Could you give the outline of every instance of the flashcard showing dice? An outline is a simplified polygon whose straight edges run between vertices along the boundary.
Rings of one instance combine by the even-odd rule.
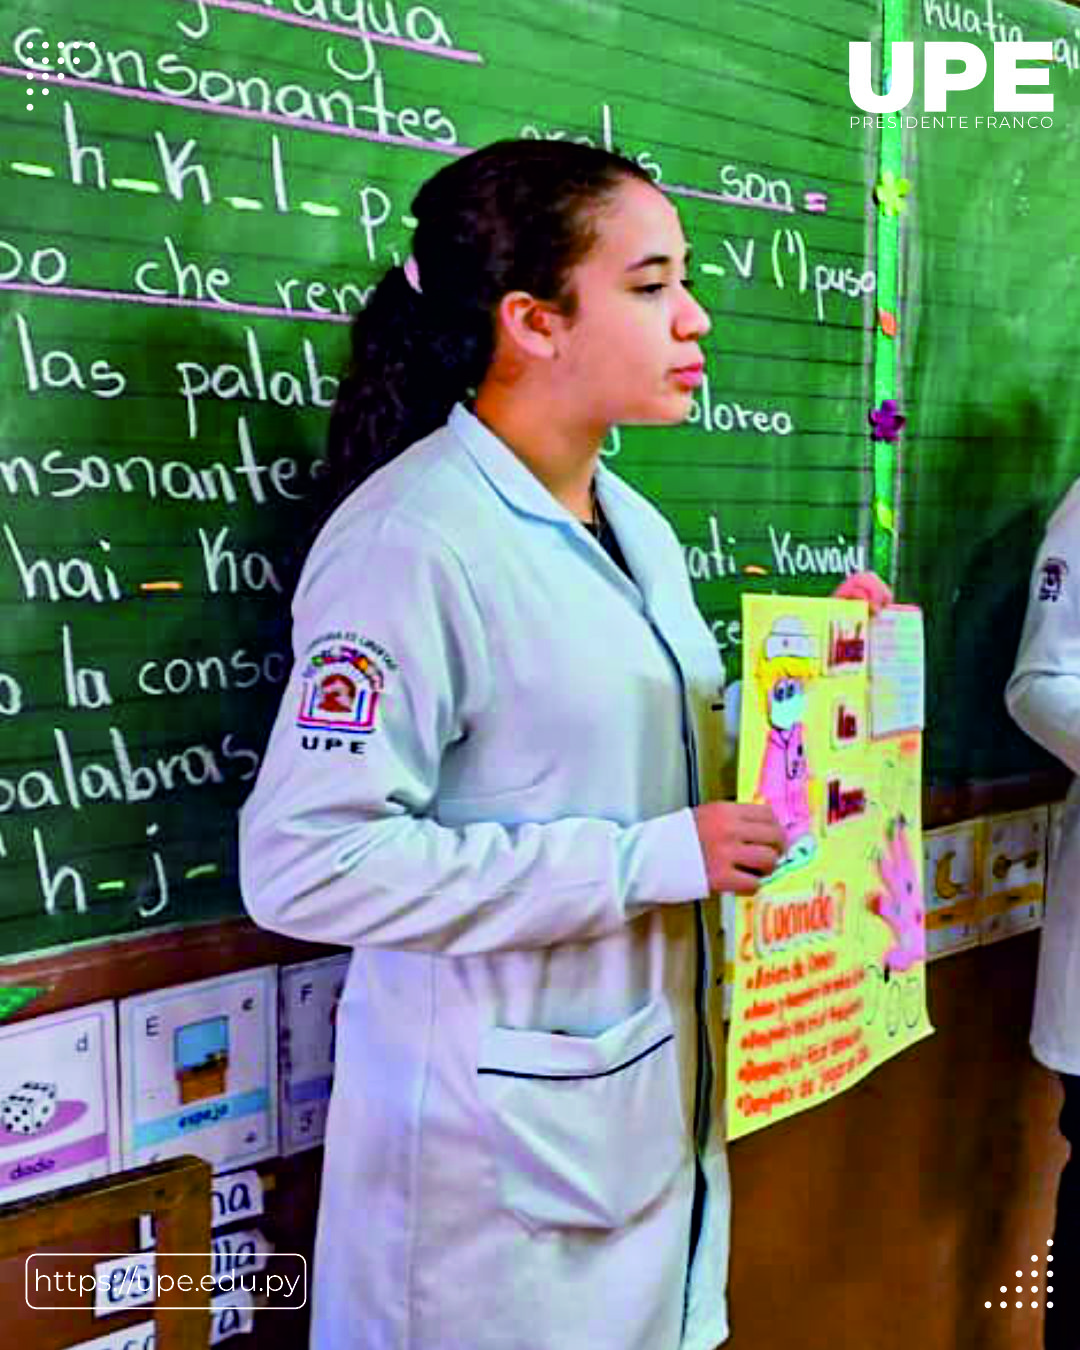
[[[124,1000],[120,1005],[120,1047],[123,1085],[123,1154],[125,1166],[135,1166],[191,1152],[205,1159],[218,1171],[243,1166],[274,1155],[277,1150],[277,967],[266,967],[237,974],[155,991]]]
[[[105,1176],[119,1169],[119,1119],[115,1043],[115,1009],[109,1001],[17,1023],[0,1031],[0,1203]]]
[[[337,1004],[344,986],[350,958],[342,955],[280,968],[280,1015],[281,1153],[288,1156],[323,1142],[335,1061]]]

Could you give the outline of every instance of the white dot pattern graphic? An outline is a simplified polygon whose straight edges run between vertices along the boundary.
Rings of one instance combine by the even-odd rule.
[[[33,71],[27,71],[25,76],[28,82],[26,92],[28,100],[32,100],[35,94],[47,97],[50,91],[46,85],[49,80],[62,80],[66,78],[64,71],[54,68],[52,57],[40,54],[37,58],[37,68]],[[78,55],[67,56],[66,48],[69,44],[62,40],[55,43],[58,54],[55,65],[60,66],[69,63],[73,66],[79,66],[80,60]],[[70,44],[86,47],[96,51],[96,44],[92,41],[80,42]],[[44,41],[39,44],[42,51],[48,51],[51,43]],[[35,107],[34,102],[28,101],[26,108],[28,112],[33,112]],[[26,43],[27,50],[33,50],[35,45],[32,40]],[[34,85],[35,78],[40,81],[40,85]]]
[[[1035,1268],[1030,1271],[1031,1280],[1038,1280],[1042,1272],[1037,1268],[1040,1258],[1038,1254],[1032,1253],[1029,1259]],[[1045,1258],[1046,1262],[1045,1277],[1049,1282],[1053,1277],[1052,1263],[1053,1255],[1048,1252]],[[1036,1283],[1030,1286],[1030,1294],[1039,1295],[1040,1286]],[[1032,1299],[1029,1305],[1032,1310],[1038,1310],[1040,1306],[1038,1299]],[[1015,1287],[1015,1295],[1024,1295],[1024,1286],[1018,1283]],[[1007,1310],[1010,1304],[1003,1298],[998,1305],[1000,1309]],[[1048,1296],[1054,1292],[1053,1285],[1048,1282],[1045,1287],[1045,1291]],[[1022,1299],[1016,1299],[1014,1307],[1022,1310],[1025,1306]],[[999,1288],[1000,1295],[1008,1295],[1008,1287],[1002,1284]],[[1018,1268],[1015,1272],[1016,1278],[1022,1280],[1024,1276],[1024,1271]],[[1049,1299],[1045,1303],[1044,1307],[1051,1310],[1054,1306],[1053,1301]],[[986,1300],[983,1305],[987,1310],[993,1307],[992,1300]],[[1046,1239],[1047,1248],[1053,1247],[1053,1239]]]

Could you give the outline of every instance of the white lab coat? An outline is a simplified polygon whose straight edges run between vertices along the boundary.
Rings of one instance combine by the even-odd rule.
[[[721,666],[715,642],[695,606],[677,538],[659,513],[611,471],[598,470],[597,493],[638,585],[633,584],[591,536],[496,437],[460,405],[445,425],[354,491],[323,530],[305,567],[294,606],[295,666],[255,789],[240,819],[243,899],[259,924],[291,935],[355,948],[337,1020],[337,1072],[329,1117],[314,1278],[314,1350],[711,1350],[726,1338],[729,1186],[720,1121],[719,916],[708,890],[690,803],[719,793],[722,750]],[[707,1193],[701,1236],[689,1271],[695,1114]],[[365,702],[322,684],[327,672],[367,678]]]
[[[1053,514],[1037,557],[1016,665],[1005,694],[1011,715],[1025,731],[1070,768],[1075,776],[1080,774],[1080,481],[1076,482]],[[1031,1043],[1034,1056],[1049,1069],[1080,1076],[1080,779],[1074,777],[1068,793],[1060,840],[1050,863],[1045,920],[1041,940]]]

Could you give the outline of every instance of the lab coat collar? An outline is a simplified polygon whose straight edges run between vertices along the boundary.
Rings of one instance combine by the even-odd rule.
[[[620,477],[599,463],[596,470],[595,483],[597,499],[614,533],[634,579],[634,587],[644,600],[646,608],[651,611],[660,577],[656,568],[653,548],[641,527],[641,507],[633,492]],[[600,551],[621,579],[626,576],[601,548]]]
[[[478,418],[459,403],[452,409],[448,422],[449,428],[464,446],[485,476],[500,495],[516,510],[564,525],[573,525],[577,518],[558,501],[524,463]]]
[[[572,530],[595,564],[605,570],[617,585],[626,590],[639,606],[652,589],[652,561],[647,549],[638,543],[633,509],[626,499],[626,489],[617,476],[598,463],[595,479],[598,500],[614,532],[633,575],[633,580],[627,576],[573,514],[558,501],[522,461],[488,428],[461,404],[456,404],[449,416],[448,426],[498,493],[516,510],[547,520]]]

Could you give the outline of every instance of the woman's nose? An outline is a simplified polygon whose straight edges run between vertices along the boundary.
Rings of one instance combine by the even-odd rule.
[[[675,327],[676,335],[682,339],[701,339],[711,330],[711,322],[707,313],[691,292],[682,289],[682,303],[676,316]]]

